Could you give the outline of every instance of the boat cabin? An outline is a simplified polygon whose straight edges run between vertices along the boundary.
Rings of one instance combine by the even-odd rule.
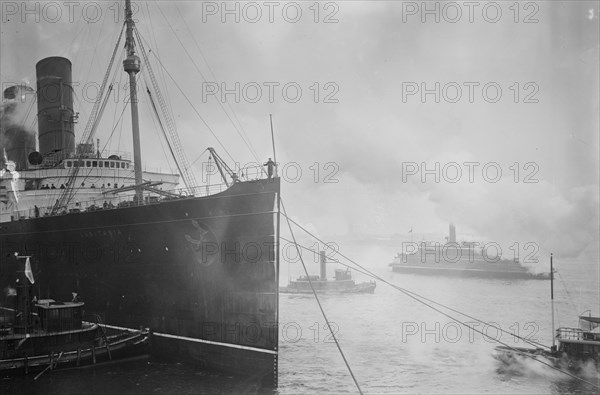
[[[579,316],[579,328],[587,333],[593,337],[593,340],[596,340],[600,341],[600,317],[584,316]]]
[[[351,280],[351,274],[350,270],[346,269],[336,269],[335,272],[335,279],[336,281]]]
[[[35,306],[36,307],[40,322],[40,328],[46,332],[61,332],[82,329],[82,309],[85,303],[77,302],[58,302],[51,299],[44,299],[37,302]]]
[[[600,317],[595,317],[589,316],[579,316],[579,328],[561,328],[557,329],[556,337],[559,341],[559,351],[563,352],[577,359],[586,360],[594,360],[600,363]]]

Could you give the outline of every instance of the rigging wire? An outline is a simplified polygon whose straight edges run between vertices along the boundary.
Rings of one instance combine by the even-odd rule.
[[[115,105],[113,115],[113,124],[115,128],[121,120],[123,116],[123,111],[117,120],[117,116],[119,106]],[[118,73],[119,77],[118,84],[119,90],[117,91],[118,97],[120,97],[121,91],[121,87],[127,87],[123,83],[123,79],[126,73]],[[110,152],[112,148],[112,139],[109,137],[103,148],[103,151],[101,151],[102,154],[108,145],[108,151]],[[123,59],[125,55],[125,51],[121,51],[121,56],[119,60],[119,64],[122,64]],[[127,94],[124,94],[125,98],[123,99],[125,104],[124,108],[126,108],[127,98]],[[110,136],[112,137],[112,132]],[[114,128],[113,131],[114,134]]]
[[[116,67],[112,70],[107,70],[108,75],[113,72],[109,87],[109,91],[106,95],[102,104],[103,108],[96,115],[96,119],[94,124],[93,129],[88,140],[91,140],[97,129],[100,122],[109,98],[115,84],[118,75],[119,77],[119,83],[116,88],[119,89],[122,78],[123,73],[118,73],[119,68]],[[57,184],[64,180],[67,184],[69,180],[69,175],[57,178]],[[85,182],[89,177],[92,171],[91,168],[83,178],[82,182]],[[79,96],[74,92],[75,97],[76,101],[80,103],[82,109],[86,108],[81,105]],[[121,63],[123,56],[122,52],[117,63]],[[115,113],[113,116],[113,120],[116,115],[117,108],[115,105]],[[101,99],[100,97],[95,98],[97,101]]]
[[[65,47],[63,53],[65,57],[70,57],[75,64],[79,64],[79,59],[82,51],[77,51],[71,52],[74,44],[81,44],[81,47],[85,48],[89,48],[89,44],[88,41],[91,34],[91,25],[86,22],[83,26],[83,34],[75,36],[74,39],[69,47]],[[77,22],[81,25],[81,20]],[[72,57],[69,56],[69,53],[71,53]]]
[[[236,162],[225,146],[217,136],[216,134],[204,119],[195,107],[192,102],[189,98],[183,91],[180,86],[171,74],[165,67],[159,58],[154,51],[148,51],[153,54],[155,59],[157,60],[159,64],[164,70],[169,77],[194,111],[199,118],[210,132],[222,148],[227,154],[234,163]],[[147,44],[146,40],[142,40]]]
[[[150,104],[151,106],[157,121],[158,121],[159,127],[162,132],[170,152],[173,158],[176,158],[175,153],[168,137],[163,124],[161,120],[157,109],[149,89],[147,87],[147,92],[150,100]],[[182,170],[178,161],[175,161],[175,164],[178,169],[179,173],[183,174]]]
[[[287,221],[288,226],[299,256],[310,286],[319,308],[326,322],[333,339],[351,376],[360,394],[362,395],[363,393],[359,384],[343,352],[334,331],[331,326],[330,322],[322,306],[315,289],[314,288],[298,246],[300,245],[296,243],[295,236],[291,227],[290,219],[287,214],[283,201],[280,196],[279,199],[283,210],[283,214]]]
[[[173,115],[174,112],[171,99],[168,88],[169,87],[166,81],[163,69],[159,67],[158,71],[164,91],[166,92],[165,100],[170,111]],[[156,38],[155,30],[148,3],[148,1],[145,1],[146,10],[148,17],[149,24],[151,37],[153,41],[156,51],[161,52],[158,46],[158,42]]]
[[[108,91],[97,114],[96,122],[94,124],[90,133],[90,137],[93,135],[103,114],[113,88],[113,84],[109,84]],[[67,185],[66,190],[70,191],[67,196],[67,198],[64,203],[67,206],[75,194],[75,185]],[[68,181],[73,182],[77,179],[77,173],[73,174],[69,174]],[[93,169],[94,168],[90,168],[87,173],[82,180],[82,184],[87,180]],[[80,155],[76,160],[78,161],[84,157]],[[81,166],[77,166],[78,168]]]
[[[117,127],[121,126],[121,131],[123,122],[121,122],[127,108],[127,104],[124,104],[123,108],[119,117],[119,118],[115,124],[109,137],[106,142],[102,148],[102,149],[98,148],[98,149],[101,153],[101,154],[105,151],[106,147],[109,143]],[[83,178],[82,182],[83,182],[88,179],[89,176],[94,169],[90,168],[87,173]],[[132,169],[130,173],[134,171]]]
[[[140,49],[139,51],[146,66],[147,72],[158,101],[163,118],[169,133],[169,140],[172,145],[177,156],[174,158],[180,170],[183,183],[187,188],[189,193],[193,194],[193,189],[197,184],[194,174],[189,167],[187,159],[178,134],[174,116],[170,111],[159,88],[153,69],[143,44],[140,32],[134,25],[134,32],[137,39],[137,43]]]
[[[105,109],[107,103],[116,80],[117,76],[119,76],[119,82],[121,82],[123,73],[117,73],[118,68],[115,67],[113,71],[113,76],[111,80],[109,87],[109,91],[106,95],[102,104],[101,110],[97,114],[96,121],[92,127],[92,134],[94,134],[101,120],[102,114],[104,113]],[[125,103],[118,119],[114,126],[110,135],[101,150],[99,146],[97,149],[103,154],[107,145],[111,144],[113,135],[117,127],[120,126],[121,132],[123,124],[121,120],[127,108],[127,104]],[[90,178],[89,176],[94,169],[90,167],[87,172],[82,178],[82,182],[84,182]],[[68,185],[69,176],[68,176],[58,178],[58,182],[65,180]],[[112,119],[116,118],[117,107],[115,105],[115,113]],[[122,53],[119,59],[119,64],[123,57]],[[75,188],[76,184],[71,187]],[[112,70],[108,70],[109,73]],[[71,181],[75,181],[75,178]]]
[[[175,7],[187,30],[190,36],[194,42],[213,80],[217,80],[216,76],[211,67],[209,63],[201,49],[200,46],[195,37],[181,13],[176,3]],[[228,101],[226,104],[240,128],[242,133],[248,140],[250,152],[251,152],[257,162],[260,162],[257,154],[253,146],[250,138],[248,137],[243,125],[238,118],[236,113],[233,108]],[[262,168],[261,168],[265,174],[267,172]],[[235,129],[235,123],[234,126]]]
[[[157,120],[160,125],[160,119],[156,119],[153,117],[149,117],[152,121],[154,128],[153,128],[157,135],[158,139],[161,149],[169,167],[169,171],[173,173],[173,171],[169,162],[169,157],[166,152],[165,149],[164,144],[159,133],[158,134]],[[145,102],[147,106],[149,111],[153,111],[151,107],[152,107],[150,103],[147,102],[149,101],[143,101]],[[146,88],[147,87],[147,83],[145,80],[146,84]],[[162,128],[162,125],[158,126]],[[164,136],[164,130],[163,132],[163,138]]]
[[[208,151],[208,148],[205,148],[207,149],[203,150],[193,162],[191,162],[190,166],[192,165],[201,158],[204,153]]]
[[[464,315],[467,317],[472,318],[470,316],[447,307],[438,302],[435,302],[411,291],[409,291],[387,281],[359,264],[338,251],[333,250],[335,253],[346,259],[369,274],[369,276],[382,282],[388,285],[413,299],[418,302],[468,328],[486,337],[499,343],[513,351],[517,351],[516,349],[505,343],[461,321],[433,306],[429,303],[434,303],[447,309]],[[526,357],[534,360],[555,370],[596,388],[600,388],[600,387],[588,381],[569,372],[556,367],[551,364],[538,359],[534,355],[522,354]],[[291,220],[284,211],[284,215],[289,224],[290,221],[309,235],[318,241],[322,243],[328,248],[333,249],[323,241],[292,219]]]
[[[222,110],[225,114],[244,143],[254,157],[258,162],[258,157],[251,144],[248,138],[245,134],[241,132],[229,114],[225,109],[221,101],[217,99],[217,102]],[[157,7],[170,28],[173,34],[196,69],[204,81],[208,82],[208,79],[204,75],[195,61],[175,31],[172,26],[168,21],[162,10],[157,3]],[[190,35],[193,36],[189,30]],[[184,24],[187,26],[184,20]]]
[[[98,100],[94,104],[92,111],[85,128],[81,139],[82,143],[88,143],[91,138],[93,138],[93,130],[94,126],[98,121],[98,113],[100,106],[103,106],[107,103],[100,100],[103,94],[110,75],[111,69],[114,63],[116,56],[125,27],[125,22],[121,28],[118,40],[113,50],[107,71],[104,76],[102,84],[99,90],[100,91]],[[53,214],[60,209],[59,208],[68,204],[75,194],[74,189],[74,185],[69,185],[66,189],[61,192],[52,210]],[[69,181],[74,181],[80,168],[74,166],[69,172],[68,177]],[[107,99],[109,95],[105,98]]]
[[[34,99],[30,100],[28,107],[23,118],[20,126],[21,128],[25,128],[25,124],[29,118],[35,101]],[[32,117],[35,119],[38,117]],[[32,131],[33,129],[33,124],[32,126]]]
[[[94,60],[96,56],[98,48],[98,45],[93,45],[94,50],[91,59],[86,77],[86,81],[88,81],[91,73],[92,67],[94,63]],[[98,34],[98,39],[94,40],[97,42],[102,35],[102,32],[104,27],[104,23],[103,22],[100,26],[100,30]],[[109,14],[105,14],[104,21],[105,21]],[[91,33],[90,36],[91,38]]]
[[[566,286],[564,279],[560,273],[561,272],[555,271],[556,274],[558,274],[561,285],[562,285],[565,292],[568,297],[569,302],[574,311],[577,309],[577,308]]]

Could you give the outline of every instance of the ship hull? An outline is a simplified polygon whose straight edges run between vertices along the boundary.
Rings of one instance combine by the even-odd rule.
[[[318,280],[312,282],[312,287],[308,281],[293,281],[286,287],[280,288],[280,293],[299,294],[313,294],[313,287],[316,293],[331,293],[335,294],[346,293],[374,293],[376,286],[376,282],[362,283],[356,284],[353,280],[327,281]]]
[[[393,272],[424,275],[443,276],[466,277],[484,278],[507,279],[548,279],[548,277],[542,274],[535,274],[527,272],[508,270],[493,270],[482,268],[450,267],[438,267],[416,266],[391,264]]]
[[[126,328],[148,327],[153,333],[151,346],[156,354],[173,354],[199,362],[204,366],[258,377],[265,383],[277,386],[278,306],[278,261],[276,257],[277,245],[279,179],[236,183],[223,193],[205,197],[174,199],[148,205],[30,219],[1,223],[0,288],[14,287],[17,264],[14,253],[31,255],[35,280],[34,291],[40,298],[49,295],[67,300],[75,291],[86,304],[87,313],[99,314],[105,324]],[[2,305],[11,308],[14,301],[4,293],[1,300]]]

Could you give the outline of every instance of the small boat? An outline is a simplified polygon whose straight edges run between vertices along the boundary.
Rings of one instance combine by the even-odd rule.
[[[579,316],[579,328],[563,327],[556,329],[555,335],[555,339],[558,343],[558,347],[553,346],[548,350],[540,348],[533,349],[517,347],[497,346],[494,351],[493,357],[507,366],[517,366],[532,358],[545,361],[559,368],[577,371],[585,364],[592,363],[598,368],[600,365],[600,317],[593,317],[588,310],[588,315],[583,314]]]
[[[560,327],[556,331],[556,338],[559,343],[557,353],[566,355],[578,360],[585,361],[593,360],[597,366],[600,364],[600,317],[591,316],[591,311],[587,310],[588,316],[583,314],[579,316],[579,328]]]
[[[131,331],[115,331],[97,322],[84,321],[84,303],[78,300],[77,294],[73,294],[73,301],[62,302],[51,299],[39,299],[35,296],[31,300],[33,279],[29,261],[30,257],[17,257],[27,259],[24,272],[18,272],[16,288],[8,290],[16,300],[16,309],[1,308],[0,313],[0,374],[7,375],[50,370],[65,366],[78,366],[96,363],[101,360],[111,360],[119,357],[137,355],[146,352],[149,337],[147,330]],[[107,329],[113,332],[107,334]]]
[[[320,276],[316,275],[300,276],[296,281],[290,280],[288,287],[280,287],[280,293],[313,293],[313,287],[316,292],[323,293],[374,293],[377,283],[373,281],[360,283],[357,284],[352,278],[352,272],[348,269],[335,269],[335,276],[333,281],[327,279],[326,272],[326,260],[325,251],[320,251],[320,266],[321,272]]]
[[[553,344],[549,350],[538,348],[519,348],[503,346],[497,346],[494,351],[494,358],[506,365],[520,364],[526,359],[537,359],[541,357],[559,368],[577,370],[584,364],[591,363],[600,368],[600,317],[592,316],[590,309],[579,315],[579,323],[578,328],[566,327],[561,327],[554,331],[554,308],[553,281],[554,275],[552,259],[552,254],[550,260],[551,270],[550,274],[551,284],[552,324],[554,333]]]

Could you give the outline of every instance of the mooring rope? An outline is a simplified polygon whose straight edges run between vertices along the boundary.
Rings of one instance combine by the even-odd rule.
[[[357,380],[344,354],[332,328],[329,320],[322,306],[318,296],[314,288],[301,254],[300,252],[299,245],[296,241],[295,236],[292,230],[290,222],[290,218],[288,217],[282,200],[280,198],[281,206],[283,210],[283,214],[287,221],[288,227],[290,231],[295,246],[308,280],[310,286],[319,308],[327,324],[329,330],[336,345],[347,368],[360,394],[362,395],[363,393]]]

